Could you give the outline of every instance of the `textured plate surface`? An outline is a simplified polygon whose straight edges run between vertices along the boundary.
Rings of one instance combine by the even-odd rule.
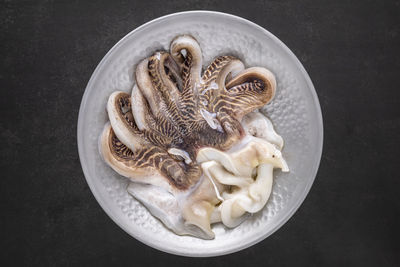
[[[309,77],[299,61],[285,45],[269,32],[257,25],[241,18],[223,13],[204,11],[193,11],[169,15],[152,21],[138,28],[127,35],[110,50],[97,67],[88,84],[81,104],[78,123],[78,145],[80,158],[86,179],[94,195],[104,210],[118,225],[135,238],[150,246],[166,252],[188,256],[210,256],[226,254],[246,248],[264,239],[284,224],[293,214],[303,201],[313,182],[319,165],[322,149],[322,118],[319,103],[313,86]],[[261,110],[272,119],[278,133],[284,138],[285,144],[283,152],[290,169],[289,173],[275,172],[273,192],[265,208],[260,212],[252,216],[235,229],[228,229],[220,224],[214,225],[213,229],[216,234],[215,240],[204,240],[187,236],[178,236],[168,230],[126,191],[128,180],[118,175],[101,160],[98,150],[98,138],[107,119],[105,107],[108,96],[115,90],[130,92],[134,82],[133,73],[138,62],[158,49],[168,50],[170,42],[177,34],[189,33],[199,40],[203,52],[204,66],[218,55],[232,54],[237,56],[245,63],[246,67],[261,66],[268,68],[277,76],[277,93],[273,101]]]

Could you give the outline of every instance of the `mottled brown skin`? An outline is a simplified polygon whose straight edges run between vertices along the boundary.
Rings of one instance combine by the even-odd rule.
[[[166,150],[159,146],[155,145],[141,148],[134,152],[133,152],[118,140],[111,128],[108,140],[108,144],[111,149],[113,156],[130,168],[134,169],[143,168],[159,170],[178,190],[185,190],[191,185],[196,183],[201,174],[201,168],[196,164],[184,164],[181,160],[171,157]]]
[[[241,139],[244,134],[240,121],[244,115],[266,104],[272,97],[271,86],[255,76],[250,74],[237,78],[234,83],[228,82],[225,87],[218,90],[207,90],[211,83],[218,80],[221,72],[230,62],[237,59],[231,56],[221,56],[216,58],[205,70],[201,78],[203,82],[199,83],[191,79],[193,56],[188,52],[185,57],[180,53],[177,63],[168,52],[162,51],[155,54],[148,59],[148,73],[151,79],[153,96],[161,106],[157,111],[151,110],[149,105],[145,106],[150,110],[149,129],[140,131],[136,125],[131,110],[130,94],[121,94],[115,104],[120,108],[122,117],[126,122],[127,127],[141,140],[139,148],[133,152],[120,142],[114,133],[110,134],[109,145],[114,157],[134,170],[140,168],[152,168],[167,178],[171,185],[180,190],[185,190],[196,184],[201,175],[201,168],[196,162],[196,152],[203,147],[210,146],[222,150],[227,150]],[[216,114],[216,118],[222,127],[223,131],[212,129],[200,113],[200,108]],[[178,148],[188,152],[192,162],[187,165],[180,156],[168,154],[168,148]],[[140,72],[135,75],[142,75]]]

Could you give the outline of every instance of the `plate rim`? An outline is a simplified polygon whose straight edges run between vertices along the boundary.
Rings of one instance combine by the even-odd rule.
[[[192,10],[173,13],[158,17],[147,22],[134,29],[121,38],[105,55],[96,67],[90,78],[83,95],[79,110],[77,128],[77,140],[78,152],[81,165],[85,178],[93,195],[101,207],[110,218],[123,230],[132,237],[146,245],[155,249],[171,254],[189,257],[208,257],[226,255],[248,248],[262,241],[274,233],[285,224],[290,219],[299,208],[304,201],[310,190],[314,182],[320,165],[323,148],[323,119],[319,100],[314,86],[310,77],[304,67],[294,53],[278,38],[266,29],[255,23],[247,19],[227,13],[207,10]],[[83,127],[83,108],[86,104],[88,100],[88,88],[90,88],[98,72],[113,52],[131,35],[145,28],[149,25],[156,22],[189,14],[203,14],[221,16],[236,20],[249,25],[249,26],[257,28],[267,35],[285,51],[293,60],[297,67],[303,75],[306,83],[310,89],[315,106],[317,120],[319,126],[317,136],[319,140],[317,155],[318,160],[314,163],[312,175],[311,179],[309,180],[300,196],[299,201],[295,202],[293,206],[289,207],[287,214],[282,220],[272,225],[271,229],[260,236],[248,242],[243,246],[236,246],[229,249],[222,250],[217,250],[205,253],[193,253],[181,252],[158,244],[147,240],[141,236],[132,234],[129,230],[125,228],[113,214],[102,199],[93,182],[89,178],[89,171],[83,160],[84,155],[83,148],[83,137],[79,130]]]

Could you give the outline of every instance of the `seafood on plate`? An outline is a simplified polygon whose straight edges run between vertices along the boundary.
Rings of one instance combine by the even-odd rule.
[[[200,45],[191,35],[180,35],[172,40],[169,51],[158,51],[138,64],[135,73],[135,82],[131,94],[119,91],[112,93],[108,100],[107,109],[109,120],[100,137],[100,151],[105,162],[121,175],[127,177],[132,181],[126,190],[145,205],[152,214],[163,222],[165,226],[180,235],[191,235],[205,239],[213,239],[215,235],[210,226],[214,223],[221,222],[228,227],[236,227],[246,218],[246,214],[258,212],[264,207],[271,193],[273,178],[273,169],[278,168],[285,172],[289,170],[281,152],[283,140],[274,130],[272,124],[258,109],[270,102],[275,95],[276,83],[274,75],[267,69],[260,67],[245,68],[241,60],[232,56],[219,56],[203,71],[203,63]]]

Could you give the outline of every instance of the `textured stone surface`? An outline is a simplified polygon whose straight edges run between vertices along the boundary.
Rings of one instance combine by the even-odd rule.
[[[398,81],[400,64],[399,1],[243,1],[239,2],[229,1],[40,1],[0,1],[0,33],[2,40],[0,71],[1,95],[0,148],[1,166],[0,193],[1,217],[0,224],[1,266],[221,266],[399,266],[399,197],[398,160],[400,156],[400,101]],[[320,100],[324,118],[324,150],[320,168],[312,189],[296,214],[278,231],[263,241],[241,252],[216,258],[194,259],[175,256],[160,252],[145,245],[128,235],[105,214],[91,193],[82,172],[77,151],[76,136],[78,111],[83,92],[94,69],[110,48],[128,32],[151,19],[170,13],[190,9],[209,9],[227,12],[252,20],[273,33],[286,43],[298,57],[311,76]]]

